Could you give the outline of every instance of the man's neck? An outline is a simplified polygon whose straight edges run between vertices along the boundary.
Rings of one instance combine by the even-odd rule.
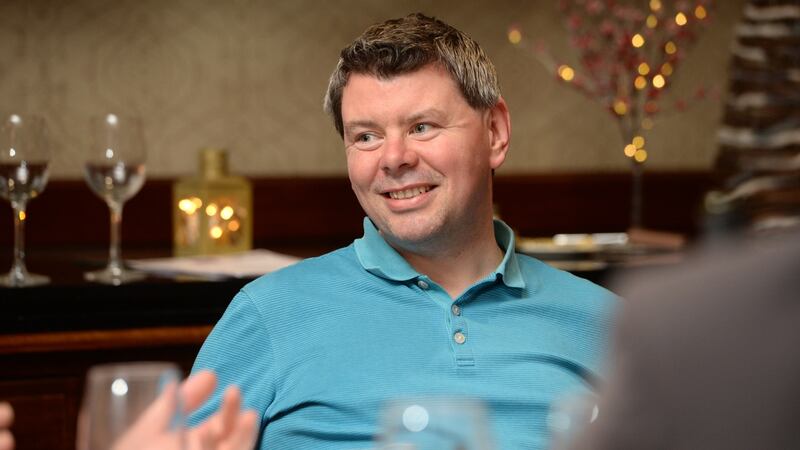
[[[475,236],[461,240],[448,240],[448,246],[424,254],[398,249],[398,251],[415,270],[427,276],[442,287],[452,298],[456,298],[472,285],[494,271],[503,259],[504,254],[495,240],[493,223],[489,223],[488,227]]]

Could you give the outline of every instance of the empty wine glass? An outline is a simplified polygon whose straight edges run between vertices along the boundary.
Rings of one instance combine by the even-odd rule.
[[[27,217],[26,208],[28,202],[43,191],[48,181],[50,152],[45,121],[42,117],[32,115],[10,114],[4,118],[0,132],[0,196],[10,201],[14,217],[14,250],[12,267],[8,273],[0,278],[0,285],[12,287],[34,286],[49,283],[49,277],[29,273],[25,267],[24,227]]]
[[[154,429],[163,424],[139,424],[139,430],[134,427],[137,421],[161,394],[169,397],[165,399],[175,406],[168,411],[172,414],[165,418],[165,428],[172,436],[174,442],[182,443],[185,421],[181,411],[178,386],[181,378],[181,372],[175,364],[164,362],[140,362],[136,363],[110,364],[91,367],[87,375],[83,400],[79,416],[76,447],[79,450],[99,450],[145,448],[154,443],[146,440],[158,437]],[[144,426],[149,432],[142,435],[136,435]]]
[[[141,272],[133,271],[124,267],[120,250],[122,213],[124,203],[139,191],[145,180],[145,144],[141,119],[113,114],[107,114],[91,120],[91,142],[84,170],[85,179],[91,190],[107,203],[110,210],[111,225],[109,259],[107,267],[103,269],[86,273],[85,278],[90,281],[116,285],[143,279],[145,275]]]
[[[379,450],[490,450],[494,448],[489,429],[488,416],[483,403],[477,400],[461,398],[415,398],[389,401],[382,411],[382,433],[377,437]]]

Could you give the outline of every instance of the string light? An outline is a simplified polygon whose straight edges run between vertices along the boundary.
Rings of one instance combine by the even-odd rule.
[[[522,39],[522,34],[520,30],[516,28],[512,28],[508,33],[508,39],[510,43],[516,45],[520,43]]]
[[[631,41],[632,45],[636,48],[640,48],[645,44],[645,40],[644,38],[641,34],[637,33],[632,37]]]
[[[645,140],[644,137],[640,136],[635,136],[632,140],[632,144],[638,149],[639,149],[643,148],[645,144]]]
[[[651,0],[649,5],[652,11],[657,11],[661,9],[661,1],[659,0]]]
[[[664,87],[666,83],[665,79],[663,75],[660,74],[653,77],[652,83],[655,88],[660,89]]]
[[[637,69],[639,74],[642,75],[646,75],[650,72],[650,68],[649,65],[645,62],[643,62],[639,64]]]
[[[621,116],[626,114],[627,112],[627,106],[625,102],[621,100],[616,100],[613,105],[613,109],[617,114]]]
[[[209,235],[214,239],[218,239],[223,236],[223,231],[221,227],[219,226],[212,226],[209,231]]]
[[[637,149],[633,144],[629,144],[624,147],[624,152],[625,156],[630,157],[628,158],[633,157],[637,150]]]
[[[668,41],[665,45],[664,49],[667,54],[671,55],[676,53],[677,51],[677,47],[675,43],[671,41]]]
[[[561,65],[557,70],[558,74],[563,80],[568,82],[573,80],[574,78],[575,73],[573,69],[569,66],[567,65]]]
[[[215,203],[211,203],[206,207],[205,211],[207,215],[211,217],[216,215],[218,211],[218,207]]]
[[[223,220],[227,220],[231,219],[234,213],[233,207],[229,206],[224,206],[220,212],[220,216]]]
[[[682,26],[686,25],[688,21],[686,15],[682,12],[678,12],[675,17],[675,21],[677,25]]]
[[[664,63],[661,68],[661,73],[665,76],[670,76],[673,72],[673,68],[671,64],[669,63]]]
[[[647,81],[645,77],[641,76],[637,76],[634,81],[634,85],[637,90],[641,90],[647,87]]]
[[[20,210],[19,213],[18,217],[20,222],[25,221],[27,216],[26,217],[26,212]]]
[[[647,27],[653,29],[654,27],[655,29],[658,24],[658,20],[656,16],[652,14],[651,14],[646,18],[646,23]]]
[[[648,156],[647,151],[644,149],[637,149],[634,155],[634,159],[639,163],[641,163],[645,162]]]
[[[696,18],[700,19],[701,20],[706,18],[707,16],[707,12],[705,8],[701,5],[698,5],[695,9],[694,13]]]

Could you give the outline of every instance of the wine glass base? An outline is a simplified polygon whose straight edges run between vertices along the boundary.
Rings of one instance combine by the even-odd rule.
[[[146,273],[125,269],[114,269],[106,267],[108,268],[84,273],[85,280],[103,284],[108,284],[117,286],[123,284],[140,281],[146,278]]]
[[[50,283],[50,278],[46,276],[26,272],[22,275],[15,271],[11,271],[0,277],[0,286],[9,287],[27,287],[43,285]]]

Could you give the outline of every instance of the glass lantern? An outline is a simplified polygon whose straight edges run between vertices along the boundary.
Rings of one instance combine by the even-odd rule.
[[[173,185],[173,243],[175,256],[208,255],[240,252],[252,249],[252,187],[250,182],[243,177],[233,176],[228,173],[227,152],[223,149],[207,148],[200,151],[198,176],[180,179]]]

